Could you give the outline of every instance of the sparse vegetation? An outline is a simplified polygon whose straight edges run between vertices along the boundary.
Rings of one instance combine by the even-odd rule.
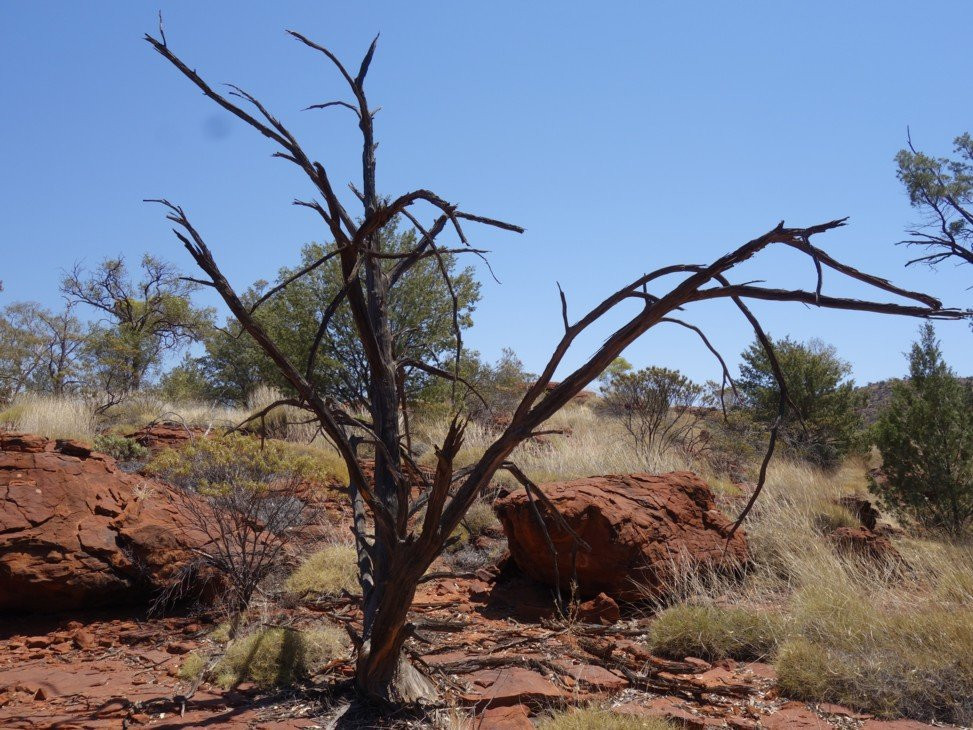
[[[776,663],[783,696],[818,702],[837,702],[876,714],[965,724],[970,722],[971,668],[973,565],[968,548],[929,540],[901,539],[895,542],[909,568],[905,574],[836,553],[827,541],[821,515],[832,514],[833,525],[846,520],[844,514],[830,512],[830,507],[841,495],[853,493],[866,479],[864,463],[851,460],[835,472],[824,472],[804,464],[780,461],[771,467],[766,490],[747,525],[752,560],[741,578],[701,577],[689,571],[675,589],[681,603],[662,612],[651,634],[660,651],[668,651],[664,639],[673,638],[668,654],[674,657],[703,654],[703,658],[718,656],[771,614],[773,629],[757,636],[773,637],[763,645],[765,659]]]
[[[860,591],[837,596],[832,590],[807,589],[794,599],[795,637],[782,644],[777,661],[779,685],[783,694],[799,699],[840,703],[885,717],[903,716],[967,725],[973,722],[973,608],[961,605],[944,606],[933,604],[883,606]]]
[[[973,322],[973,310],[947,307],[930,292],[906,289],[833,257],[818,243],[845,218],[749,231],[735,247],[716,257],[705,226],[681,209],[675,170],[681,161],[691,177],[707,163],[672,153],[655,166],[672,177],[653,187],[633,183],[646,160],[606,167],[617,211],[582,190],[592,171],[573,164],[573,185],[543,174],[563,201],[515,199],[520,208],[555,211],[562,228],[578,232],[531,262],[514,252],[502,261],[540,293],[551,256],[582,252],[588,285],[615,259],[634,277],[601,300],[560,293],[549,359],[523,362],[511,348],[483,355],[465,347],[494,238],[526,229],[470,210],[420,186],[401,187],[422,150],[406,148],[390,176],[379,175],[381,120],[402,120],[365,93],[378,39],[349,67],[328,48],[292,30],[290,37],[334,66],[340,91],[301,101],[357,120],[354,167],[343,137],[333,166],[299,141],[305,132],[237,85],[213,86],[183,50],[182,18],[167,27],[161,13],[146,45],[216,107],[203,122],[203,139],[225,137],[224,122],[246,126],[277,161],[303,178],[294,204],[318,226],[305,245],[248,285],[249,266],[231,265],[256,235],[276,251],[288,227],[264,228],[259,192],[221,194],[249,213],[220,233],[212,219],[198,229],[178,200],[154,199],[192,272],[135,250],[102,258],[132,220],[110,213],[110,198],[52,202],[87,165],[54,158],[80,138],[102,154],[118,108],[64,114],[70,135],[7,135],[19,141],[22,197],[61,211],[56,221],[108,222],[71,233],[71,242],[46,241],[36,211],[15,211],[15,261],[36,268],[45,251],[71,246],[83,259],[60,274],[58,309],[23,300],[0,305],[0,428],[82,441],[119,460],[119,470],[72,444],[3,435],[7,525],[0,523],[0,606],[40,608],[135,599],[167,584],[155,607],[198,596],[214,604],[141,624],[128,606],[117,620],[52,621],[52,636],[3,635],[14,661],[69,665],[84,651],[113,654],[138,643],[166,649],[165,662],[111,662],[132,677],[175,675],[192,687],[183,697],[134,700],[128,718],[187,702],[203,679],[228,688],[250,681],[298,717],[350,700],[340,724],[353,726],[357,712],[394,713],[407,725],[483,709],[472,683],[492,693],[511,663],[538,682],[519,699],[534,712],[545,694],[553,701],[537,726],[547,730],[668,730],[671,722],[584,703],[611,685],[626,687],[609,701],[643,704],[664,693],[700,703],[709,689],[735,699],[687,712],[744,712],[756,723],[790,699],[839,703],[876,716],[973,725],[973,378],[956,377],[927,323],[909,356],[909,378],[857,389],[841,352],[819,340],[768,336],[756,313],[769,303],[942,321]],[[896,157],[899,179],[923,221],[908,230],[911,264],[973,264],[973,136],[962,134],[948,158],[903,149]],[[654,555],[635,555],[650,528],[594,534],[593,526],[629,524],[617,479],[590,479],[578,494],[560,494],[582,526],[568,527],[538,484],[597,475],[694,470],[712,485],[717,508],[739,521],[724,536],[736,562],[712,569],[715,516],[696,479],[672,477],[655,494],[673,494],[650,508],[673,537]],[[677,660],[694,657],[721,664],[705,683],[738,661],[773,662],[780,680],[772,695],[758,671],[733,676],[754,693],[701,685],[641,650]],[[38,88],[12,121],[49,120],[50,78],[81,80],[44,63],[89,56],[43,49],[18,90]],[[662,341],[642,350],[639,339],[672,325],[689,334],[722,382],[700,384],[664,364],[687,351]],[[725,323],[705,310],[717,300],[747,327],[736,382],[724,357],[699,323]],[[510,488],[527,491],[533,511],[528,528],[505,512],[511,543],[506,561],[493,501]],[[651,227],[667,237],[637,260],[617,248],[617,237],[654,206]],[[587,100],[523,98],[502,78],[489,94],[520,110],[603,109]],[[19,682],[0,693],[0,719],[44,707],[48,689]],[[187,126],[200,115],[177,107],[139,136],[189,140],[182,151],[201,149]],[[100,191],[130,163],[144,168],[166,155],[136,157],[129,138],[89,184]],[[632,63],[612,52],[607,104],[639,102],[621,82]],[[503,325],[516,328],[544,303],[514,292]],[[422,135],[440,140],[428,120],[464,124],[478,115],[467,108],[445,117],[426,103]],[[523,143],[537,148],[538,130],[565,126],[512,114]],[[130,81],[100,67],[97,88],[81,89],[71,100],[106,99],[102,89]],[[635,612],[631,575],[660,565]],[[607,78],[596,49],[582,54],[585,80]],[[474,676],[455,684],[463,706],[442,702],[443,676]],[[149,424],[161,427],[143,443],[180,444],[151,452],[129,437]],[[862,249],[848,256],[886,269],[881,253]],[[556,140],[541,140],[547,166],[558,159]],[[199,291],[226,308],[220,316],[196,300]],[[308,625],[314,615],[328,616],[347,629]],[[338,668],[335,693],[319,679],[324,669]],[[546,547],[553,572],[531,570]],[[774,262],[777,254],[793,255],[804,269]],[[572,578],[559,554],[570,538]],[[539,530],[528,542],[513,539],[519,528]],[[649,711],[682,714],[665,699]],[[433,163],[419,178],[448,178]],[[466,266],[470,253],[484,260],[482,271]],[[530,83],[530,89],[560,90],[564,84]],[[30,271],[15,288],[33,292]],[[652,358],[633,367],[620,354]],[[882,512],[861,500],[868,487]],[[736,169],[738,153],[715,161]],[[718,229],[741,230],[731,215]],[[448,77],[432,89],[459,89]],[[450,138],[441,149],[462,158]],[[701,251],[678,253],[697,238]]]
[[[308,679],[327,662],[347,652],[347,636],[339,629],[332,626],[323,626],[305,631],[286,628],[266,628],[235,640],[229,644],[224,655],[213,669],[214,682],[225,688],[231,687],[248,680],[261,687],[289,686]]]

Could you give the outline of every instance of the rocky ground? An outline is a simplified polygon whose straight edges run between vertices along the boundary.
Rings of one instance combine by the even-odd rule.
[[[484,571],[476,577],[437,580],[424,587],[415,605],[416,655],[445,686],[447,704],[469,713],[468,728],[531,728],[531,717],[551,708],[590,701],[610,701],[620,713],[665,716],[688,728],[851,728],[903,730],[930,726],[910,721],[880,721],[838,706],[790,702],[775,693],[773,668],[766,664],[725,661],[713,665],[698,659],[671,661],[649,655],[640,642],[648,621],[632,617],[607,626],[546,618],[550,601],[545,592],[518,575],[504,576]],[[267,694],[246,685],[227,692],[204,684],[188,702],[182,699],[188,687],[175,676],[186,653],[206,645],[214,620],[206,615],[147,619],[141,611],[122,614],[107,612],[62,618],[46,617],[7,619],[0,631],[0,728],[116,728],[143,725],[158,728],[324,728],[332,725],[344,699],[324,689]],[[291,609],[274,618],[277,623],[311,624],[324,614],[353,616],[353,605],[340,603]],[[353,671],[350,663],[342,662],[317,679],[319,687],[339,685]],[[413,720],[417,727],[433,720]]]
[[[245,684],[228,691],[204,684],[194,691],[177,674],[186,654],[215,647],[209,636],[221,616],[210,608],[189,605],[165,616],[150,616],[144,608],[103,607],[96,612],[79,610],[78,605],[146,588],[168,566],[139,560],[140,575],[133,575],[133,554],[179,548],[166,534],[165,514],[144,505],[144,482],[124,474],[108,458],[72,445],[6,436],[0,451],[0,491],[8,525],[0,533],[0,581],[8,605],[32,608],[0,619],[0,728],[286,728],[377,727],[373,720],[353,720],[348,684],[353,670],[349,656],[332,662],[306,687],[268,693]],[[773,667],[763,663],[707,662],[690,656],[677,661],[654,656],[644,648],[650,619],[645,610],[618,604],[604,593],[577,605],[567,617],[554,615],[551,590],[523,573],[508,557],[463,574],[446,563],[434,566],[437,577],[423,584],[414,605],[415,634],[409,652],[444,688],[443,704],[422,717],[394,717],[396,727],[532,728],[541,715],[561,707],[595,702],[610,704],[617,713],[666,717],[681,727],[899,729],[930,727],[913,721],[884,722],[842,707],[793,702],[777,695]],[[656,505],[660,513],[679,513],[683,532],[694,528],[725,530],[725,519],[713,512],[709,491],[684,475],[664,483],[653,476],[653,494],[671,494]],[[310,627],[320,621],[358,623],[356,599],[347,597],[273,604],[263,621],[274,626]],[[627,514],[637,479],[617,477],[611,486],[613,505]],[[496,556],[507,546],[503,533],[496,531],[477,538],[470,550]],[[348,521],[345,499],[331,494],[323,505],[334,521]],[[552,493],[568,518],[582,489]],[[11,580],[17,569],[45,579],[41,584]],[[74,566],[66,588],[60,568]],[[652,506],[641,505],[643,521]],[[505,509],[516,511],[516,497]],[[601,533],[585,533],[590,542]]]

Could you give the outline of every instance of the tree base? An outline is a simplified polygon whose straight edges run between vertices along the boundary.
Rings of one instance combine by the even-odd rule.
[[[371,701],[391,705],[408,705],[436,701],[439,697],[438,688],[430,678],[400,653],[396,659],[376,665],[369,661],[369,641],[361,647],[357,661],[356,686],[363,697]]]

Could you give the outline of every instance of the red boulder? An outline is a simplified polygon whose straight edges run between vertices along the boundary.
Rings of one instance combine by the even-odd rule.
[[[118,470],[113,459],[75,441],[52,441],[34,435],[0,433],[0,610],[51,612],[149,600],[158,588],[168,584],[192,555],[191,550],[204,544],[204,535],[191,528],[169,496],[173,487]]]
[[[691,567],[698,570],[733,569],[748,559],[746,541],[741,531],[728,538],[731,521],[716,509],[712,492],[699,477],[689,472],[674,472],[661,475],[641,474],[601,476],[544,485],[540,487],[575,532],[591,547],[574,549],[574,540],[537,501],[557,556],[557,573],[562,591],[569,589],[573,576],[583,597],[603,593],[618,599],[632,600],[666,593],[676,571]],[[555,584],[554,563],[549,545],[523,489],[499,499],[497,507],[514,561],[529,576],[550,586]]]
[[[192,439],[209,435],[209,431],[195,426],[190,426],[168,421],[158,423],[146,426],[125,436],[133,440],[142,446],[154,451],[161,449],[181,446]]]

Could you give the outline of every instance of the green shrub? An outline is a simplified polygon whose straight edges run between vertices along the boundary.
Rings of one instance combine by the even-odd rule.
[[[200,491],[229,482],[265,482],[276,477],[294,477],[322,484],[331,483],[335,477],[328,461],[318,457],[314,450],[274,440],[261,441],[253,437],[235,434],[218,438],[195,438],[178,448],[162,450],[147,466],[145,470],[186,488]]]
[[[603,709],[595,708],[574,708],[556,714],[539,722],[538,726],[539,730],[675,730],[676,726],[662,718],[652,717],[619,715]]]
[[[133,439],[114,434],[101,434],[95,437],[93,444],[95,450],[105,453],[119,461],[137,461],[145,458],[149,453],[148,449],[138,443]]]
[[[359,592],[357,557],[354,546],[337,544],[327,547],[313,554],[284,581],[284,588],[288,593],[298,596],[310,594],[337,596],[343,591],[354,593]]]
[[[725,608],[719,606],[679,604],[662,611],[651,625],[649,639],[651,649],[656,653],[678,659],[692,656],[709,660],[729,658],[741,660],[757,660],[771,655],[784,634],[785,622],[780,614],[753,609]]]
[[[262,688],[289,686],[309,678],[317,668],[346,652],[346,637],[337,627],[327,626],[316,630],[304,631],[281,628],[269,628],[234,641],[228,646],[225,654],[215,667],[213,672],[216,683],[225,688],[231,687],[243,681],[250,681]]]

